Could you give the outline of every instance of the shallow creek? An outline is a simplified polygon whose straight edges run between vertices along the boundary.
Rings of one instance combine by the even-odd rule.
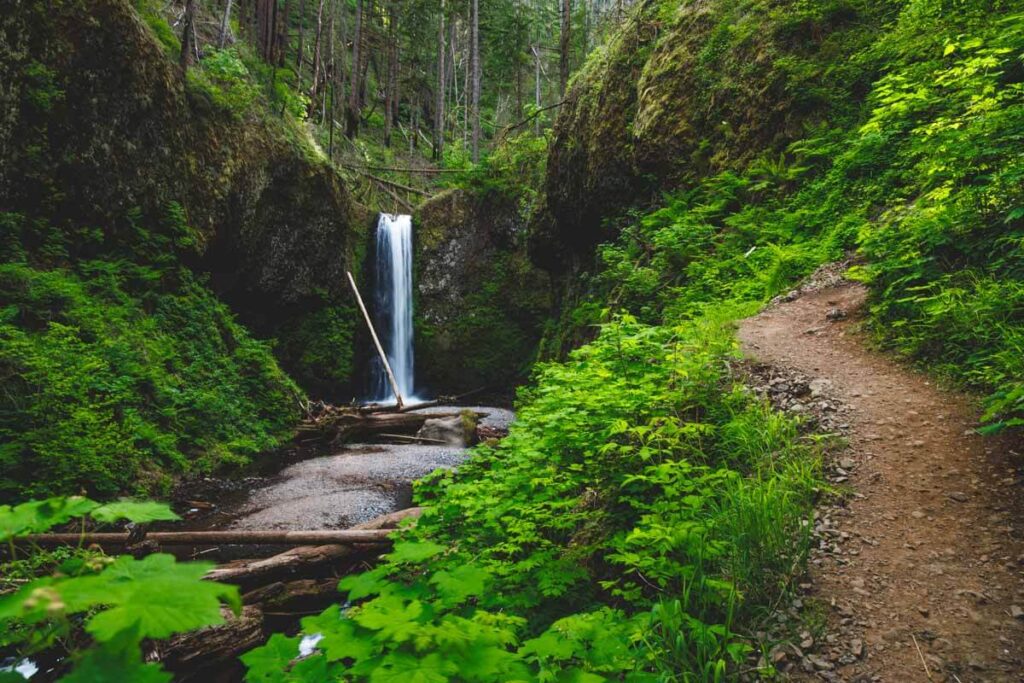
[[[412,482],[437,469],[455,467],[468,457],[465,449],[447,446],[375,443],[345,445],[335,453],[294,463],[268,479],[264,484],[233,500],[220,501],[220,507],[191,528],[214,529],[288,530],[344,529],[379,516],[411,505]],[[513,417],[511,410],[493,407],[465,406],[487,416],[481,419],[481,426],[507,428]],[[462,407],[445,406],[423,409],[426,413],[459,411]]]

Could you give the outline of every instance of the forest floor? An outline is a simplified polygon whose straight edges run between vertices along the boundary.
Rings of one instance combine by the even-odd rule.
[[[831,283],[776,304],[742,323],[739,334],[745,354],[769,366],[800,373],[827,390],[829,410],[838,411],[849,445],[828,465],[832,480],[846,492],[818,508],[809,582],[802,584],[804,610],[819,604],[825,628],[816,636],[806,630],[786,654],[776,653],[776,661],[796,661],[791,675],[804,680],[912,682],[917,681],[1024,681],[1024,485],[1020,442],[1006,437],[983,437],[974,432],[979,412],[974,398],[936,386],[929,378],[872,349],[858,322],[867,295],[864,286],[834,279]]]

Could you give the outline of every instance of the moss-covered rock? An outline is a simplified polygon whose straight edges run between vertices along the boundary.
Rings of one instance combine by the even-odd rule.
[[[270,111],[255,97],[236,97],[209,78],[181,74],[173,55],[174,34],[160,18],[143,19],[127,0],[0,1],[0,370],[6,389],[0,401],[0,497],[88,491],[99,496],[160,490],[177,474],[206,472],[245,462],[291,438],[303,395],[281,365],[312,392],[340,393],[352,379],[355,316],[343,273],[361,262],[367,221],[322,153],[295,120]],[[259,84],[251,78],[223,87],[255,91]]]
[[[414,216],[417,294],[416,309],[416,377],[433,393],[456,394],[485,387],[492,390],[504,390],[523,377],[534,357],[550,305],[550,283],[547,275],[531,264],[525,249],[525,221],[519,200],[499,192],[474,192],[458,189],[443,193],[420,206]]]
[[[210,98],[210,89],[184,77],[153,30],[126,0],[58,0],[52,3],[6,0],[0,23],[0,204],[30,216],[44,217],[71,235],[85,227],[101,229],[108,237],[131,232],[127,215],[136,214],[142,224],[153,226],[174,205],[193,231],[196,251],[193,267],[214,273],[213,287],[260,336],[283,339],[281,361],[305,384],[316,389],[349,378],[351,348],[337,347],[328,365],[312,359],[292,338],[308,315],[350,305],[344,274],[346,264],[359,263],[362,217],[336,174],[300,125],[255,106],[240,115]],[[326,340],[351,337],[352,316],[347,334],[329,330]]]
[[[881,3],[841,0],[808,3],[802,0],[711,0],[706,2],[646,0],[639,4],[610,43],[593,54],[575,80],[557,119],[547,167],[546,203],[531,221],[532,251],[547,268],[557,269],[567,261],[566,253],[589,253],[593,246],[614,236],[614,226],[605,221],[654,197],[658,192],[682,187],[707,174],[746,166],[757,158],[774,159],[810,126],[829,126],[847,117],[859,107],[872,79],[872,65],[847,59],[870,41],[873,30],[886,18]]]

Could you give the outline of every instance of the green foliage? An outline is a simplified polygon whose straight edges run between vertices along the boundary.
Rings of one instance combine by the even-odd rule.
[[[453,186],[460,187],[483,197],[487,197],[491,193],[518,200],[527,213],[537,200],[537,193],[542,184],[546,166],[548,139],[547,135],[536,135],[528,130],[506,139],[476,165],[466,166],[467,170],[451,179]],[[446,164],[456,168],[467,165],[453,158],[450,165],[446,159]],[[452,155],[458,155],[461,151],[453,144]]]
[[[858,247],[869,262],[856,273],[873,288],[871,322],[882,343],[958,382],[990,392],[985,417],[988,431],[1022,424],[1024,417],[1022,290],[1024,227],[1024,171],[1018,151],[1024,126],[1024,19],[991,2],[950,7],[919,0],[907,4],[897,20],[849,62],[884,65],[859,118],[839,117],[840,125],[816,125],[779,155],[769,152],[736,170],[703,176],[686,190],[666,197],[663,208],[625,218],[617,241],[599,248],[600,267],[578,309],[581,313],[607,299],[648,321],[672,321],[700,315],[708,304],[724,299],[763,303],[818,266]],[[810,12],[823,9],[816,3],[807,3]]]
[[[202,580],[212,563],[177,563],[172,555],[156,554],[137,560],[129,555],[114,558],[73,553],[49,576],[33,579],[0,599],[1,644],[16,647],[22,657],[52,646],[55,642],[66,641],[81,624],[97,645],[89,650],[74,652],[75,668],[61,681],[106,681],[111,680],[170,681],[157,664],[143,664],[139,647],[144,638],[165,638],[176,633],[223,623],[222,603],[238,613],[242,607],[237,587]],[[16,507],[0,506],[0,524],[5,540],[45,530],[86,514],[100,522],[126,519],[138,522],[177,518],[165,505],[151,502],[122,502],[104,505],[78,496],[28,502]],[[11,628],[14,623],[32,628]]]
[[[239,57],[236,50],[231,48],[222,50],[210,50],[198,65],[187,72],[188,83],[194,90],[203,94],[218,107],[223,109],[240,119],[245,117],[255,105],[260,91],[253,81],[246,66]]]
[[[0,401],[0,460],[3,472],[0,488],[5,498],[83,491],[103,496],[157,489],[166,484],[163,472],[207,471],[225,464],[237,464],[285,438],[295,418],[297,389],[277,366],[267,346],[251,338],[195,276],[178,264],[174,253],[191,249],[192,234],[173,220],[163,231],[151,231],[132,223],[129,247],[108,246],[133,258],[80,259],[74,269],[62,265],[69,246],[59,232],[7,215],[11,262],[0,264],[0,296],[6,303],[0,310],[0,368],[6,389]],[[45,267],[26,263],[22,242],[38,239],[30,232],[44,229],[55,262]],[[97,238],[100,246],[123,237]]]
[[[482,447],[456,472],[439,472],[417,486],[418,501],[430,507],[413,531],[405,532],[380,567],[340,582],[352,608],[334,608],[303,623],[305,633],[323,635],[316,652],[301,663],[321,660],[328,668],[327,680],[391,680],[415,674],[428,681],[587,680],[653,680],[684,660],[694,666],[676,670],[686,681],[712,681],[744,657],[750,645],[730,630],[735,618],[753,619],[761,605],[778,596],[800,564],[808,542],[803,529],[816,483],[814,453],[799,441],[793,426],[732,385],[726,361],[735,347],[728,324],[714,318],[676,326],[647,326],[627,316],[604,326],[598,339],[574,352],[567,362],[539,366],[534,384],[522,394],[511,434],[496,447]],[[271,680],[299,657],[293,642],[277,641],[246,656],[250,680]],[[680,603],[660,606],[664,595],[679,596]]]

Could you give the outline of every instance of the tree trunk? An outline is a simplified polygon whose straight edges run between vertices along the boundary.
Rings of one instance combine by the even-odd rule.
[[[233,0],[226,0],[224,12],[222,18],[218,42],[218,46],[220,49],[224,49],[230,35],[230,17]]]
[[[481,80],[481,69],[479,49],[479,0],[472,0],[471,37],[472,96],[471,108],[472,128],[472,159],[474,163],[479,162],[480,155],[479,151],[480,141],[480,102]]]
[[[316,25],[316,34],[314,43],[313,66],[313,77],[309,92],[310,103],[309,104],[309,112],[311,119],[316,110],[318,102],[317,97],[320,91],[321,67],[321,53],[324,0],[319,0],[318,7]]]
[[[394,117],[394,103],[393,92],[395,85],[394,80],[396,55],[394,50],[395,32],[395,13],[392,7],[388,12],[388,29],[385,38],[385,56],[384,119],[384,126],[383,143],[385,147],[391,147],[391,136]]]
[[[542,99],[541,94],[541,65],[540,50],[535,44],[532,48],[535,64],[535,107],[538,112],[541,108],[541,103]],[[541,122],[539,114],[535,117],[535,133],[539,136],[541,128]]]
[[[183,72],[187,70],[195,61],[195,52],[196,46],[194,43],[195,0],[187,0],[186,3],[183,21],[183,28],[181,42],[181,50],[179,60],[180,65]]]
[[[363,0],[356,0],[355,21],[353,39],[353,55],[351,69],[349,100],[346,110],[346,136],[351,139],[355,138],[358,134],[359,121],[361,112],[360,90],[361,54],[361,48],[363,28]]]
[[[570,69],[570,56],[571,42],[570,38],[571,28],[571,0],[560,0],[561,4],[560,41],[560,92],[563,99],[565,95],[568,84]]]
[[[439,18],[437,64],[437,87],[435,107],[433,158],[436,161],[441,161],[443,157],[444,133],[444,119],[446,75],[445,56],[445,19],[444,15],[445,7],[444,0],[441,0],[441,9]]]
[[[302,72],[304,64],[304,48],[305,16],[306,0],[300,0],[300,19],[297,43],[296,64],[296,91],[301,93],[302,87]]]

